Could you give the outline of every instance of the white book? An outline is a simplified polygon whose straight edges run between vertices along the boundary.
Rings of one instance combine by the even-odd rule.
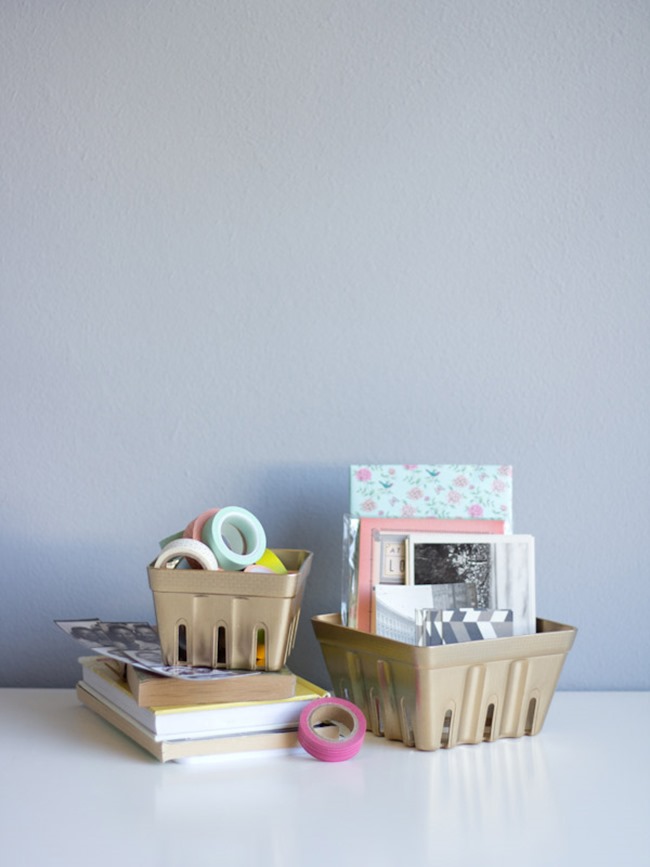
[[[82,665],[82,683],[151,732],[157,740],[181,739],[273,731],[285,728],[297,728],[301,711],[313,700],[330,694],[326,691],[300,677],[296,677],[296,691],[294,697],[273,701],[258,701],[185,706],[173,708],[149,708],[139,706],[124,679],[102,657],[94,659],[86,658]]]

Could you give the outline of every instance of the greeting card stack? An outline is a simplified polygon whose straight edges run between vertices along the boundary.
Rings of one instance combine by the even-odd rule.
[[[350,469],[350,512],[345,516],[342,621],[347,626],[420,646],[532,634],[536,631],[534,537],[512,533],[512,468],[507,465],[353,465]]]

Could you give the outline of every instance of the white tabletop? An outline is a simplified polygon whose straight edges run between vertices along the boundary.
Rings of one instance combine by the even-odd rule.
[[[344,763],[321,763],[304,753],[260,758],[238,757],[207,765],[161,764],[81,705],[71,690],[7,689],[0,691],[0,839],[3,853],[21,867],[132,865],[139,867],[213,864],[291,867],[409,865],[555,867],[563,865],[649,865],[650,693],[556,693],[540,735],[424,753],[369,734],[358,756]]]

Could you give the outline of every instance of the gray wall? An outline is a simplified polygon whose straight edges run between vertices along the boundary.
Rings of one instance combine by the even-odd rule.
[[[309,617],[339,608],[341,531],[350,462],[513,463],[516,530],[536,536],[538,611],[580,628],[559,685],[579,689],[648,688],[648,447],[649,83],[650,7],[647,2],[428,0],[138,2],[3,0],[0,8],[2,372],[1,600],[2,684],[72,686],[78,672],[78,647],[52,625],[53,618],[153,619],[145,568],[161,539],[210,506],[243,505],[260,517],[273,547],[306,547],[316,554],[292,667],[313,679],[326,678]]]

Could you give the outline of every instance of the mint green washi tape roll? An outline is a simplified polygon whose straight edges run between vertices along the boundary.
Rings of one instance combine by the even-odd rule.
[[[266,537],[264,529],[258,519],[251,512],[241,507],[231,506],[220,509],[206,521],[201,534],[203,542],[209,546],[215,555],[221,569],[239,571],[257,562],[266,550]],[[232,529],[238,530],[244,543],[244,548],[242,552],[233,550],[228,543],[228,539],[232,537]]]

